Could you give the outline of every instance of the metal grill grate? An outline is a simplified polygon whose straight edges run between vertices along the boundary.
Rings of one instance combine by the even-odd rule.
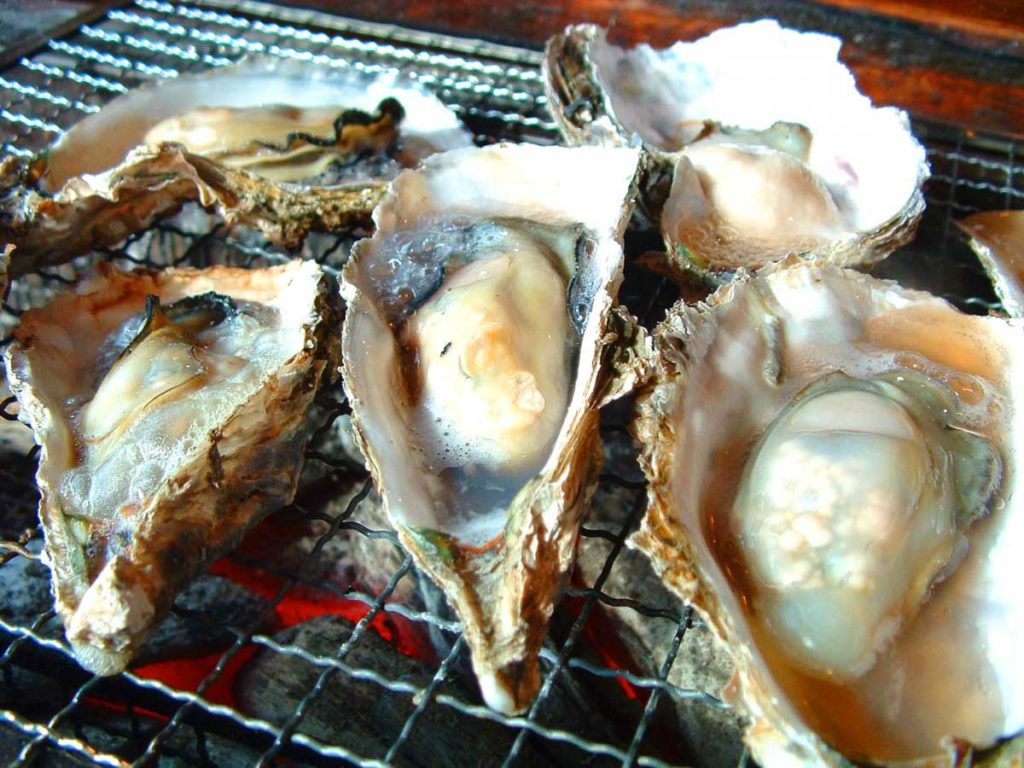
[[[460,627],[433,603],[392,532],[375,523],[372,491],[360,469],[333,452],[334,424],[347,413],[340,388],[320,403],[320,424],[310,444],[308,473],[330,494],[307,494],[281,515],[310,534],[303,556],[239,553],[228,558],[229,567],[256,574],[273,586],[255,613],[224,628],[217,613],[197,611],[178,601],[172,619],[199,623],[224,638],[192,685],[169,685],[140,670],[101,680],[75,666],[52,611],[18,612],[8,598],[34,571],[38,577],[42,536],[35,519],[34,449],[24,453],[28,431],[14,424],[0,466],[4,512],[0,528],[0,756],[20,766],[57,757],[77,763],[118,766],[166,762],[268,765],[282,759],[301,764],[415,765],[409,751],[438,718],[455,717],[464,729],[492,727],[507,740],[493,764],[535,764],[539,755],[551,763],[661,766],[684,759],[714,764],[747,762],[740,746],[694,756],[672,747],[685,726],[680,711],[699,727],[725,704],[707,691],[680,684],[680,650],[707,632],[692,615],[633,575],[647,566],[622,548],[642,508],[643,490],[624,431],[629,406],[612,407],[603,420],[610,460],[599,491],[599,503],[582,530],[581,548],[591,553],[559,609],[542,660],[545,683],[536,705],[523,717],[504,717],[482,706],[471,685]],[[500,139],[552,142],[558,139],[544,108],[539,53],[250,2],[186,4],[141,0],[114,11],[0,71],[0,143],[4,152],[28,156],[50,145],[66,129],[108,100],[146,81],[232,63],[248,53],[313,60],[325,66],[374,70],[399,67],[434,91],[464,119],[482,144]],[[1024,178],[1014,143],[976,137],[930,125],[915,126],[926,141],[934,174],[926,190],[929,206],[918,241],[881,265],[879,273],[943,294],[970,312],[997,306],[986,281],[951,221],[975,210],[1023,206]],[[94,257],[154,265],[221,262],[255,266],[284,262],[290,257],[249,233],[234,233],[196,210]],[[307,727],[323,698],[357,684],[406,703],[408,714],[380,748],[363,752],[348,740],[341,710],[336,733]],[[252,658],[285,657],[309,673],[284,717],[263,717],[217,690]],[[325,652],[267,628],[267,620],[296,594],[312,594],[358,606],[361,615],[346,636]],[[360,649],[395,621],[431,637],[439,651],[418,683],[360,663]],[[325,563],[351,543],[374,545],[381,560],[392,565],[373,590],[325,577]],[[89,258],[16,284],[4,309],[4,326],[72,279]],[[651,321],[674,298],[665,282],[630,271],[623,292],[624,301]],[[579,687],[614,714],[603,732],[583,726],[570,707],[553,707],[566,685]],[[614,635],[624,627],[663,638],[656,656],[625,663]],[[346,244],[320,236],[307,245],[308,255],[335,269],[343,262]],[[8,400],[1,415],[13,421],[15,408]]]

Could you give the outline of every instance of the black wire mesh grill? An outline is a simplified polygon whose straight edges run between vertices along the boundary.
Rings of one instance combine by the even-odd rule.
[[[483,707],[473,689],[451,687],[467,675],[467,651],[457,622],[428,601],[401,598],[425,589],[394,535],[369,515],[375,501],[361,468],[332,450],[334,427],[348,412],[340,389],[323,396],[309,451],[310,472],[338,492],[341,502],[327,505],[314,493],[280,513],[316,532],[299,560],[231,555],[231,563],[270,576],[274,586],[257,615],[231,625],[207,672],[189,689],[131,671],[110,679],[92,677],[74,665],[52,610],[21,616],[0,600],[0,730],[10,737],[0,756],[19,766],[54,760],[116,766],[156,763],[370,765],[416,764],[409,752],[438,711],[454,713],[470,724],[494,724],[508,739],[494,765],[533,764],[538,754],[553,763],[662,766],[685,759],[704,763],[703,755],[672,751],[676,722],[664,711],[683,704],[715,712],[726,707],[714,692],[675,684],[671,676],[684,641],[706,631],[688,609],[612,575],[628,561],[623,542],[642,512],[643,488],[623,432],[628,406],[611,408],[602,422],[610,459],[598,493],[613,514],[594,513],[583,526],[581,545],[602,553],[594,568],[580,570],[560,607],[541,659],[545,683],[536,705],[522,717],[506,717]],[[539,73],[540,53],[250,2],[186,4],[136,0],[0,71],[0,142],[3,152],[27,157],[50,145],[63,131],[113,97],[145,82],[227,64],[254,53],[374,71],[399,67],[435,92],[461,116],[481,144],[501,139],[553,142],[558,139],[546,110]],[[976,210],[1022,207],[1024,179],[1015,143],[919,123],[934,172],[926,190],[929,205],[918,240],[883,263],[877,272],[942,294],[969,312],[999,307],[980,269],[952,222]],[[194,209],[114,248],[20,281],[12,288],[2,319],[8,331],[22,310],[40,304],[95,258],[150,265],[227,263],[250,266],[280,263],[292,258],[251,233],[229,231],[213,218]],[[35,519],[34,450],[15,450],[26,441],[14,438],[0,465],[5,509],[0,526],[0,583],[16,583],[28,568],[40,568],[41,534]],[[370,754],[353,747],[343,733],[313,735],[304,724],[330,690],[358,683],[401,698],[410,709],[387,743]],[[219,700],[212,692],[253,652],[286,657],[309,668],[312,677],[283,718],[266,718]],[[363,615],[329,652],[321,652],[267,630],[262,619],[303,589],[316,589],[362,606]],[[416,682],[352,662],[380,620],[401,620],[441,638],[427,679]],[[324,580],[321,565],[345,539],[373,541],[390,552],[391,569],[376,589]],[[613,702],[615,728],[596,736],[570,717],[551,716],[549,705],[567,678]],[[658,627],[668,640],[658,646],[658,658],[638,659],[590,652],[607,639],[609,614]],[[651,322],[675,297],[665,281],[631,270],[621,298]],[[336,270],[345,259],[347,244],[334,237],[314,237],[303,253]],[[223,631],[218,616],[191,610],[179,602],[173,616]],[[14,420],[17,407],[6,401],[0,415]],[[738,745],[732,763],[748,760]],[[37,685],[46,696],[23,695]]]

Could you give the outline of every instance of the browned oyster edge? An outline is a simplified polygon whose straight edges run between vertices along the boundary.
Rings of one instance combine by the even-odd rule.
[[[589,53],[590,44],[600,32],[600,27],[592,24],[581,24],[567,27],[547,41],[543,62],[543,78],[549,111],[559,127],[561,133],[571,145],[590,145],[623,146],[628,143],[624,130],[616,119],[607,94],[601,85]]]
[[[258,392],[236,406],[228,419],[210,432],[207,449],[195,453],[161,484],[148,505],[137,512],[138,520],[125,554],[114,556],[93,579],[83,546],[76,542],[66,513],[46,471],[52,452],[67,448],[70,431],[32,389],[31,343],[36,324],[77,297],[66,293],[44,309],[27,312],[5,357],[10,383],[21,404],[21,415],[32,427],[41,446],[38,478],[41,494],[39,511],[46,538],[44,558],[51,570],[56,606],[77,659],[88,669],[104,676],[122,671],[168,609],[182,586],[220,555],[231,549],[253,525],[293,499],[307,439],[306,411],[320,385],[337,377],[340,308],[333,279],[311,264],[294,263],[257,271],[225,267],[171,270],[149,274],[158,286],[166,280],[209,280],[227,294],[232,279],[266,283],[265,290],[275,292],[297,273],[313,283],[302,347],[264,381]],[[135,277],[102,264],[96,268],[121,293],[132,293]]]
[[[258,227],[269,239],[285,247],[295,248],[312,228],[340,230],[366,224],[386,185],[381,182],[356,183],[334,187],[306,188],[294,185],[275,185],[248,172],[230,168],[185,150],[181,145],[167,144],[151,147],[139,146],[116,168],[101,174],[76,177],[52,197],[35,189],[36,170],[22,159],[11,157],[0,163],[0,239],[18,246],[9,264],[12,278],[66,261],[95,249],[112,246],[141,231],[163,217],[175,214],[185,202],[195,201],[219,212],[229,224]]]
[[[561,426],[554,450],[558,460],[548,459],[543,470],[518,491],[499,536],[479,547],[464,545],[440,531],[405,524],[383,491],[387,511],[402,541],[418,563],[444,591],[460,618],[483,697],[488,706],[511,715],[526,710],[533,701],[541,685],[538,657],[552,614],[574,560],[578,525],[596,488],[603,459],[600,444],[598,406],[624,392],[635,373],[597,362],[616,358],[618,340],[637,336],[622,309],[616,309],[615,297],[622,279],[621,249],[618,264],[611,269],[590,310],[601,318],[598,326],[590,325],[580,345],[595,345],[595,365],[588,371],[578,370],[573,390],[586,393],[581,403],[573,402]],[[361,321],[374,313],[369,296],[348,276],[358,252],[345,271],[341,289],[347,306],[343,338],[343,381],[352,407],[355,438],[377,487],[387,489],[378,448],[370,443],[364,421],[365,400],[354,386],[348,350],[368,341],[354,330]],[[602,222],[598,234],[602,241],[612,238],[620,244],[632,207],[630,203],[636,182],[636,161],[634,152],[632,180],[624,180],[624,195],[618,220]],[[380,350],[374,357],[368,379],[398,392],[397,370],[384,358],[393,358],[396,352]],[[572,149],[501,145],[478,151],[485,153],[523,152],[523,163],[533,162],[531,154]],[[457,161],[471,151],[460,150],[431,158],[420,167],[418,175]],[[389,196],[373,215],[378,222],[393,219],[394,200]],[[408,170],[392,184],[396,188],[403,181]],[[403,439],[396,430],[390,439]],[[381,226],[376,237],[387,234]]]

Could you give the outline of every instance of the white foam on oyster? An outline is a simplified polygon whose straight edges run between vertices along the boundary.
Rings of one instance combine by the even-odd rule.
[[[983,746],[1024,729],[1024,644],[1024,615],[1019,594],[1024,572],[1018,548],[1024,534],[1024,516],[1010,513],[1019,505],[1017,458],[1024,447],[1024,417],[1007,392],[1024,374],[1020,340],[1024,327],[992,319],[962,316],[942,301],[862,278],[847,290],[835,272],[791,269],[772,273],[771,289],[731,286],[723,292],[734,299],[717,308],[714,321],[697,319],[687,338],[687,358],[697,361],[680,411],[689,414],[678,430],[674,487],[679,523],[696,540],[724,541],[722,529],[705,530],[704,513],[716,508],[717,489],[733,487],[750,443],[770,424],[797,389],[835,370],[862,379],[906,371],[908,376],[931,376],[957,398],[957,427],[983,435],[997,446],[1005,461],[1001,490],[988,515],[969,528],[966,553],[956,549],[951,559],[963,557],[958,567],[931,591],[931,597],[869,669],[847,686],[811,679],[779,661],[769,632],[744,607],[730,588],[717,591],[742,640],[773,661],[772,695],[791,721],[805,720],[826,740],[850,756],[890,761],[938,754],[942,738],[952,735]],[[775,363],[764,319],[766,309],[780,320],[775,341],[783,346],[781,386],[764,377]],[[700,563],[722,585],[731,583],[724,573],[736,563],[720,561],[721,549],[715,557],[705,552]],[[893,629],[879,626],[880,638]],[[815,475],[808,466],[797,471]]]
[[[867,231],[884,223],[905,205],[916,189],[924,151],[909,132],[906,115],[893,108],[876,108],[858,91],[851,72],[837,59],[842,41],[835,37],[783,28],[771,19],[724,28],[693,42],[680,42],[660,51],[645,44],[626,50],[608,43],[604,31],[599,32],[590,49],[602,85],[617,119],[627,131],[666,151],[678,151],[694,125],[706,121],[762,131],[778,121],[797,123],[810,129],[812,140],[808,165],[827,185],[854,231]]]
[[[381,244],[382,257],[367,268],[370,284],[398,337],[408,403],[405,416],[420,465],[441,484],[435,503],[447,530],[457,530],[461,540],[478,544],[494,537],[504,523],[504,512],[516,491],[544,465],[567,409],[570,362],[580,339],[571,326],[568,309],[569,277],[575,270],[576,229],[552,229],[518,220],[483,222],[470,226],[443,220],[426,224],[423,231],[392,236]]]
[[[245,401],[262,386],[267,373],[280,367],[301,345],[302,327],[282,325],[278,312],[242,308],[240,313],[196,334],[192,356],[204,370],[201,396],[185,397],[153,406],[143,401],[125,411],[130,423],[120,426],[109,438],[87,439],[85,419],[94,398],[100,394],[110,368],[97,372],[87,369],[76,373],[89,387],[68,400],[71,423],[75,426],[79,457],[61,481],[60,490],[78,516],[95,520],[125,520],[126,530],[132,531],[131,511],[142,507],[173,470],[175,456],[188,456],[209,439],[208,432],[227,418],[238,404]],[[140,326],[140,316],[133,316],[114,330],[102,357],[107,359],[121,352]],[[101,403],[101,407],[109,412],[110,408],[122,403]],[[150,376],[161,366],[155,364],[143,375]],[[177,366],[179,361],[168,360],[168,365]],[[154,361],[161,355],[157,349]]]

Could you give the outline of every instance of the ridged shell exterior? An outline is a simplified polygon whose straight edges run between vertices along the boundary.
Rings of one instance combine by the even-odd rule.
[[[342,290],[348,306],[343,338],[343,377],[351,403],[358,442],[398,534],[416,562],[443,589],[462,622],[486,704],[503,712],[519,712],[529,706],[540,688],[538,656],[550,616],[573,559],[579,519],[596,486],[601,459],[597,409],[611,382],[611,371],[603,362],[610,353],[623,318],[613,310],[622,276],[621,237],[627,221],[638,153],[632,150],[571,149],[522,145],[504,145],[445,153],[428,159],[417,172],[405,171],[393,184],[391,193],[374,214],[379,228],[373,239],[360,243],[344,272]],[[584,268],[592,271],[597,289],[587,314],[572,382],[570,402],[552,450],[539,473],[523,485],[507,511],[503,532],[482,546],[470,546],[449,533],[409,523],[405,508],[424,507],[422,470],[413,450],[398,395],[397,342],[379,307],[371,299],[368,273],[381,240],[417,228],[442,216],[464,223],[511,218],[559,226],[585,225],[598,243]]]
[[[1017,321],[963,317],[942,300],[823,263],[790,259],[763,270],[757,279],[745,274],[696,307],[678,303],[653,333],[647,363],[651,378],[639,397],[632,431],[641,448],[640,463],[648,482],[648,507],[640,528],[628,542],[645,553],[668,586],[700,612],[735,663],[736,677],[726,694],[750,720],[745,737],[755,759],[766,768],[806,766],[851,766],[851,762],[809,728],[771,673],[753,639],[749,620],[706,539],[708,493],[722,499],[721,514],[728,515],[735,488],[710,481],[711,471],[729,456],[747,456],[751,445],[778,413],[761,414],[758,428],[732,425],[733,413],[764,397],[739,382],[763,378],[764,351],[746,347],[749,339],[762,338],[779,316],[806,317],[804,331],[788,325],[779,334],[785,345],[789,334],[821,339],[822,315],[834,311],[837,323],[856,328],[879,313],[921,307],[950,324],[948,350],[971,350],[997,369],[999,387],[1018,390],[1023,370],[1024,328]],[[1000,527],[998,544],[973,556],[983,563],[998,562],[999,573],[991,599],[1002,615],[994,620],[1004,635],[1021,621],[1022,610],[1004,585],[1020,581],[1013,539],[1020,535],[1021,474],[1013,464],[1024,446],[1018,393],[1006,414],[1004,450],[1010,463],[1002,495],[1006,505],[997,504],[986,525]],[[934,669],[936,688],[950,692],[927,703],[947,710],[968,698],[980,682],[953,676],[952,668]],[[934,755],[902,765],[947,766],[963,765],[973,751],[968,743],[951,738]],[[1007,707],[1019,719],[1020,652],[999,658],[1007,667],[998,687],[1019,699]],[[1018,764],[1023,755],[1020,738],[997,751],[995,764]],[[739,303],[728,330],[719,333],[718,312]],[[793,376],[814,378],[831,372],[828,367],[794,372]],[[707,372],[715,381],[713,392],[703,389],[702,376]],[[992,633],[988,620],[978,620],[973,631]],[[750,321],[742,331],[736,321],[739,315]],[[726,357],[738,369],[734,372],[722,367]],[[709,361],[716,346],[721,346],[714,363]],[[963,682],[965,691],[946,688]],[[798,303],[801,290],[808,293],[804,303]]]
[[[56,606],[79,663],[97,674],[114,674],[124,669],[186,583],[232,546],[267,514],[292,501],[307,440],[307,410],[320,384],[336,376],[339,316],[336,287],[315,263],[296,261],[284,266],[257,270],[220,267],[125,273],[106,265],[43,308],[26,312],[5,355],[9,384],[41,448],[37,480],[41,495],[39,511],[46,539],[45,559],[51,570]],[[169,451],[167,472],[153,495],[140,501],[130,519],[120,519],[119,528],[128,531],[123,552],[105,561],[96,573],[85,544],[72,528],[73,509],[65,509],[61,488],[75,432],[66,412],[63,394],[74,377],[67,356],[93,357],[98,351],[82,348],[75,329],[105,330],[111,316],[124,318],[125,307],[140,312],[149,294],[171,301],[210,291],[272,305],[293,307],[303,316],[298,345],[279,368],[270,372],[247,399],[231,404],[230,415],[213,429],[199,449],[181,456]],[[100,534],[90,527],[89,541]]]

